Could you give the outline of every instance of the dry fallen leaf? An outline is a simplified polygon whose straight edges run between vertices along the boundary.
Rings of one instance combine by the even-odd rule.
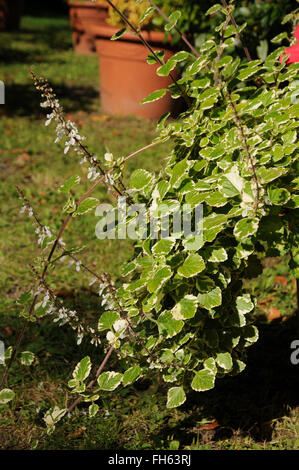
[[[57,296],[66,297],[71,297],[73,296],[73,292],[72,291],[60,290],[55,290],[54,292]]]
[[[105,122],[110,120],[111,118],[111,116],[105,115],[96,116],[98,115],[94,116],[93,115],[91,119],[96,122]]]
[[[27,153],[25,152],[21,154],[16,158],[15,162],[17,166],[23,166],[28,162],[30,161],[30,155]]]
[[[262,301],[259,301],[258,304],[259,305],[263,307],[265,307],[275,299],[274,296],[271,296],[266,299]]]
[[[8,326],[6,328],[5,326],[5,331],[7,335],[7,336],[11,336],[13,333],[12,329]]]
[[[281,314],[279,310],[275,307],[271,307],[268,311],[267,317],[269,321],[272,321],[281,317]]]
[[[275,276],[275,281],[280,284],[286,287],[287,285],[287,281],[286,277],[282,276]]]
[[[215,421],[211,423],[200,427],[199,429],[202,430],[212,430],[220,426],[220,424],[216,421]]]
[[[86,429],[86,427],[84,426],[81,428],[80,428],[73,433],[69,434],[67,438],[67,439],[76,438],[74,437],[79,437]]]

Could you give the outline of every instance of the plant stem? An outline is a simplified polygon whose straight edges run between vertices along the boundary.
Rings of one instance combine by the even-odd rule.
[[[177,27],[175,24],[174,29],[178,32],[182,39],[194,54],[195,56],[199,58],[200,56],[196,49],[195,48],[189,41],[185,35],[185,34],[180,31]],[[169,17],[151,0],[148,0],[149,2],[159,13],[168,23],[171,23],[171,21]]]
[[[98,369],[96,375],[94,379],[90,381],[87,387],[87,389],[90,389],[93,385],[105,366],[110,356],[114,349],[114,345],[112,345],[108,351],[104,359]],[[83,396],[79,396],[68,409],[67,412],[69,413],[81,402],[84,397]]]
[[[235,28],[237,33],[237,36],[241,43],[246,56],[249,63],[252,60],[249,52],[247,47],[244,44],[241,37],[240,33],[237,31],[238,27],[238,26],[231,12],[229,15],[230,19],[230,20]],[[226,0],[221,0],[222,5],[227,9],[229,8],[227,3]]]
[[[109,0],[107,0],[107,1],[112,8],[119,14],[122,19],[134,32],[139,38],[144,45],[150,52],[155,58],[157,62],[161,65],[164,65],[164,61],[161,60],[155,52],[151,46],[137,29],[120,10]],[[172,80],[178,89],[181,95],[185,101],[188,106],[191,108],[192,104],[189,97],[177,82],[172,73],[169,73],[169,75]]]
[[[0,382],[0,390],[1,390],[6,381],[17,351],[19,348],[23,340],[25,332],[30,322],[26,320],[19,334],[15,345],[12,351],[11,357],[6,367]],[[72,214],[69,214],[64,221],[50,252],[41,275],[41,280],[44,280],[53,255],[58,245],[58,243],[72,217]],[[77,208],[89,195],[99,184],[103,182],[105,175],[102,175],[80,198],[77,203]],[[134,152],[125,158],[125,162],[126,161],[145,150],[155,145],[160,142],[156,142],[144,147]],[[29,310],[29,316],[31,315],[35,306],[38,296],[36,293],[33,300]],[[111,173],[114,168],[112,168],[106,173]]]

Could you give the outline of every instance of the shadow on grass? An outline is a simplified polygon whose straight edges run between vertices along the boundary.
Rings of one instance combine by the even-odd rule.
[[[290,346],[292,341],[297,338],[296,331],[296,319],[293,315],[286,322],[274,321],[269,324],[263,323],[257,324],[260,336],[259,341],[248,349],[247,366],[243,372],[238,376],[219,379],[214,389],[202,394],[192,392],[182,410],[188,411],[192,410],[188,417],[179,423],[177,427],[172,429],[173,437],[182,443],[183,429],[190,433],[191,429],[195,436],[198,432],[204,441],[207,437],[210,442],[231,438],[237,432],[244,436],[248,435],[257,441],[267,441],[271,440],[274,425],[273,420],[289,414],[290,408],[299,406],[299,365],[292,365],[290,360],[291,350]],[[200,430],[199,420],[204,417],[216,421],[221,425],[213,430]],[[186,440],[186,444],[190,444],[190,434]]]
[[[0,115],[5,116],[31,116],[37,118],[45,114],[41,112],[40,103],[40,97],[33,85],[25,84],[6,83],[5,90],[5,98],[6,104],[0,107]],[[90,86],[75,86],[57,85],[51,82],[57,96],[64,108],[65,112],[90,111],[95,102],[99,97],[98,92],[96,89]]]
[[[248,436],[259,442],[271,440],[276,419],[288,415],[290,409],[299,405],[298,393],[299,383],[298,365],[291,365],[290,356],[292,351],[290,347],[292,340],[297,339],[296,330],[296,319],[294,315],[282,323],[281,319],[266,324],[261,317],[257,323],[261,339],[253,346],[248,348],[247,367],[239,376],[229,377],[218,380],[214,389],[201,394],[194,392],[189,393],[186,404],[181,407],[181,417],[170,425],[166,416],[164,422],[150,437],[158,449],[162,441],[166,443],[170,434],[179,441],[181,446],[190,445],[193,436],[199,436],[200,443],[208,442],[217,445],[217,441],[231,438],[235,435]],[[54,379],[66,381],[77,362],[87,355],[91,356],[93,364],[100,364],[104,354],[102,346],[94,348],[86,338],[79,347],[76,343],[76,334],[67,326],[59,327],[46,319],[39,325],[33,324],[27,333],[23,346],[36,353],[40,361],[40,367]],[[100,314],[99,298],[96,293],[82,290],[69,295],[64,293],[62,300],[70,308],[75,308],[89,325],[94,327]],[[150,381],[137,382],[132,393],[140,397],[144,391],[161,396],[161,403],[165,401],[166,383],[151,392],[154,384]],[[220,425],[214,430],[201,430],[201,419],[216,420]],[[19,366],[14,366],[11,378],[11,385],[19,381]],[[108,368],[113,370],[118,368],[118,359],[112,356]],[[20,319],[15,318],[11,325],[12,329],[19,328]],[[87,404],[82,403],[79,408],[86,408]],[[127,409],[126,414],[131,412]]]

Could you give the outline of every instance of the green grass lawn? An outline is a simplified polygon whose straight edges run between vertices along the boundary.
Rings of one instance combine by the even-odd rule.
[[[39,324],[32,324],[25,337],[22,349],[29,349],[37,354],[39,365],[23,368],[15,361],[7,384],[17,392],[13,402],[0,408],[0,449],[81,449],[290,449],[299,448],[298,369],[290,364],[290,342],[296,338],[295,322],[296,296],[294,281],[288,272],[287,259],[266,259],[263,274],[249,281],[247,286],[258,299],[256,315],[260,330],[260,341],[248,351],[248,367],[239,377],[227,378],[219,382],[215,389],[202,395],[196,394],[178,411],[165,410],[164,385],[156,378],[102,398],[104,406],[94,420],[87,417],[87,407],[83,404],[58,426],[51,436],[44,436],[43,413],[56,403],[62,406],[72,398],[67,385],[74,366],[83,356],[90,355],[95,363],[101,362],[102,350],[96,350],[85,339],[79,348],[69,327],[59,328],[46,319]],[[80,167],[75,153],[64,155],[62,146],[55,144],[55,129],[46,127],[39,97],[33,86],[29,69],[46,76],[55,90],[69,118],[76,122],[82,135],[86,135],[89,148],[100,158],[108,150],[116,156],[127,155],[151,142],[156,134],[154,122],[131,117],[121,118],[102,114],[98,94],[98,56],[81,56],[73,53],[68,18],[38,18],[24,17],[20,33],[0,33],[0,79],[6,84],[6,106],[0,106],[0,215],[0,338],[6,346],[13,345],[23,323],[15,301],[33,282],[29,263],[39,254],[31,221],[20,212],[21,205],[15,187],[21,187],[37,212],[42,223],[57,231],[62,223],[61,209],[66,200],[58,190],[68,177],[79,173],[82,177],[82,183],[75,194],[80,195],[88,188],[87,171]],[[122,262],[130,256],[133,246],[127,241],[110,240],[98,241],[94,232],[97,220],[92,213],[83,218],[76,218],[65,233],[64,240],[71,246],[86,245],[79,257],[96,271],[108,270],[117,281]],[[83,277],[65,263],[47,278],[50,285],[58,291],[62,300],[71,304],[90,322],[96,321],[98,314],[98,296],[88,285],[89,278]],[[133,169],[139,167],[158,172],[172,144],[164,144],[147,151],[128,162],[125,177],[126,181]],[[93,194],[104,202],[111,201],[104,188],[98,188]]]

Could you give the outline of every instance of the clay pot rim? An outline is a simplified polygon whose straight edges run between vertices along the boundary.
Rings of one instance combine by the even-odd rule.
[[[80,8],[100,8],[109,10],[108,9],[108,5],[104,5],[95,3],[91,1],[88,1],[84,2],[67,0],[68,5],[69,7]]]
[[[120,28],[117,28],[108,24],[94,25],[90,26],[91,33],[95,36],[95,40],[108,39],[120,30]],[[150,43],[154,43],[164,45],[169,47],[169,43],[171,42],[171,35],[169,35],[165,44],[164,41],[165,35],[163,32],[159,31],[146,30],[142,30],[141,33],[145,40]],[[127,32],[117,40],[119,41],[136,42],[141,42],[138,36],[131,32]]]

